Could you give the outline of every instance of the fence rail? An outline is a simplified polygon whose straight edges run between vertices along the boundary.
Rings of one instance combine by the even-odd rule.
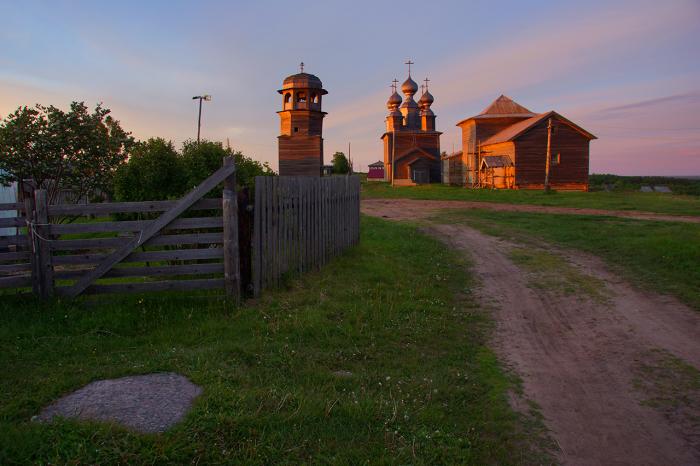
[[[255,185],[255,212],[253,240],[253,287],[255,296],[259,295],[262,289],[279,286],[281,277],[287,273],[298,273],[317,268],[349,247],[359,242],[360,194],[360,182],[357,176],[339,177],[257,177]]]

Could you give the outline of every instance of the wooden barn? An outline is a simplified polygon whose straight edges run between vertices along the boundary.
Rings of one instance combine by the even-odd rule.
[[[547,172],[550,188],[562,190],[588,190],[589,154],[589,143],[595,136],[555,111],[537,114],[516,103],[506,96],[501,96],[480,114],[457,123],[462,130],[463,151],[458,158],[442,166],[448,169],[454,168],[455,175],[448,174],[444,177],[452,184],[460,184],[471,187],[484,187],[500,189],[543,189]]]

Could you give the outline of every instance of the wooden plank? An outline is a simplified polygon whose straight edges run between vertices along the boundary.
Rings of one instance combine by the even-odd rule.
[[[116,267],[107,272],[103,278],[126,277],[172,276],[183,275],[224,274],[224,264],[220,262],[215,263],[196,264],[186,264],[162,266],[126,267]],[[92,268],[86,268],[82,269],[62,270],[55,270],[55,279],[75,279],[89,271]]]
[[[23,260],[28,262],[30,258],[30,251],[19,251],[17,252],[0,253],[0,262],[9,261],[16,261]]]
[[[265,196],[266,210],[266,221],[265,234],[263,248],[265,253],[264,260],[264,287],[267,288],[271,286],[273,282],[272,277],[272,271],[273,265],[272,261],[273,247],[273,228],[272,224],[273,220],[273,184],[275,180],[275,177],[271,177],[266,180]]]
[[[23,248],[27,248],[29,245],[28,238],[25,234],[16,235],[0,238],[0,247],[6,248],[11,246],[15,246]]]
[[[265,177],[255,177],[255,188],[254,209],[253,213],[254,217],[253,244],[253,260],[252,269],[253,293],[254,297],[259,297],[261,290],[261,274],[262,254],[261,247],[262,243],[261,239],[263,232],[262,232],[264,208],[263,184]]]
[[[3,218],[0,218],[0,228],[17,227],[25,227],[26,223],[25,219],[21,217],[7,217]]]
[[[21,275],[23,276],[18,276],[0,277],[0,288],[3,289],[9,288],[30,287],[32,284],[32,279],[30,275]]]
[[[86,294],[121,293],[136,293],[149,292],[172,291],[184,291],[214,289],[224,288],[224,278],[216,278],[214,279],[174,280],[166,281],[111,284],[95,284],[86,289]],[[62,287],[58,289],[60,294],[66,296],[71,296],[70,292],[73,287]]]
[[[278,193],[279,177],[272,178],[271,201],[271,205],[270,205],[272,212],[271,221],[271,249],[270,253],[271,265],[271,283],[274,287],[278,287],[279,270],[278,253],[278,233],[279,229],[278,225],[279,219],[279,202]]]
[[[238,209],[236,187],[236,176],[235,171],[224,180],[223,198],[222,202],[223,210],[223,234],[224,242],[223,246],[225,289],[228,296],[234,299],[238,306],[240,302],[241,291],[240,274],[239,238],[238,217]],[[233,158],[227,156],[222,164],[225,166],[233,166]]]
[[[63,224],[51,225],[50,229],[51,235],[65,234],[88,233],[119,232],[134,232],[144,230],[153,225],[154,220],[140,220],[138,221],[121,221],[113,222],[83,223]],[[171,222],[163,231],[209,228],[223,228],[223,222],[222,217],[195,217],[191,218],[180,218]]]
[[[131,239],[131,237],[115,237],[111,238],[89,238],[83,239],[51,240],[51,247],[53,251],[64,251],[105,248],[106,249],[114,249],[121,246]],[[153,238],[146,243],[146,246],[179,245],[198,244],[223,244],[223,237],[222,233],[192,233],[190,234],[182,234],[160,235]]]
[[[31,263],[21,263],[19,264],[6,264],[0,265],[0,274],[15,274],[25,272],[32,272],[32,267]]]
[[[222,258],[224,254],[222,248],[206,248],[204,249],[188,249],[138,252],[131,253],[121,262],[150,262],[172,260],[192,260]],[[94,264],[102,262],[108,258],[111,254],[102,254],[88,253],[86,254],[58,255],[53,257],[54,264],[59,265],[71,265]]]
[[[79,216],[90,215],[101,215],[117,213],[135,213],[158,212],[165,211],[174,207],[177,201],[168,200],[158,201],[120,202],[76,204],[55,204],[49,206],[49,216],[68,216],[75,215]],[[189,210],[193,211],[200,210],[216,210],[221,209],[221,199],[215,198],[210,198],[197,201]]]
[[[36,222],[31,229],[34,231],[34,245],[37,250],[37,266],[39,286],[39,294],[44,299],[49,299],[54,293],[53,267],[49,241],[49,230],[48,201],[47,192],[43,189],[34,190],[34,198],[36,214]]]
[[[81,293],[93,282],[101,277],[116,264],[129,255],[131,251],[143,244],[173,221],[207,193],[235,172],[235,165],[225,165],[182,198],[172,207],[155,220],[133,240],[111,254],[92,271],[77,281],[67,292],[68,297],[74,297]]]
[[[0,211],[6,211],[11,210],[24,211],[24,204],[22,203],[17,202],[15,203],[0,203]]]

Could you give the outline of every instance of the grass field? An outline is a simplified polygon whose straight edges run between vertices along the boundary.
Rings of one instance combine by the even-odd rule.
[[[215,463],[286,464],[313,463],[352,464],[516,464],[548,461],[529,445],[543,445],[538,421],[515,414],[507,403],[508,391],[518,389],[517,381],[506,375],[486,344],[491,322],[472,302],[468,272],[449,250],[410,226],[363,218],[362,244],[317,273],[311,273],[239,309],[212,295],[162,295],[102,297],[47,304],[5,297],[0,310],[0,464]],[[163,435],[138,435],[111,425],[62,422],[48,426],[31,422],[30,418],[54,399],[93,380],[158,371],[176,371],[203,387],[204,392],[184,422]],[[338,377],[334,371],[351,371],[351,377]]]
[[[657,193],[627,192],[560,192],[544,193],[544,191],[468,189],[462,187],[433,184],[408,187],[391,187],[388,183],[378,182],[364,182],[362,186],[362,197],[367,198],[402,198],[436,200],[455,200],[522,204],[614,210],[636,210],[678,215],[700,215],[700,197],[696,196]]]
[[[665,293],[673,294],[696,309],[700,311],[700,225],[696,224],[634,220],[609,217],[500,212],[481,210],[454,210],[442,214],[436,219],[441,222],[465,222],[481,230],[494,235],[522,239],[534,238],[592,253],[601,257],[633,283]]]

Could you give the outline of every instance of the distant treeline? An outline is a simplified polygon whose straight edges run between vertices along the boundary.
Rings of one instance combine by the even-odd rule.
[[[683,178],[652,176],[621,176],[609,174],[591,174],[589,177],[589,187],[591,191],[601,191],[605,190],[620,191],[639,191],[642,186],[667,186],[673,193],[700,196],[700,178]]]

